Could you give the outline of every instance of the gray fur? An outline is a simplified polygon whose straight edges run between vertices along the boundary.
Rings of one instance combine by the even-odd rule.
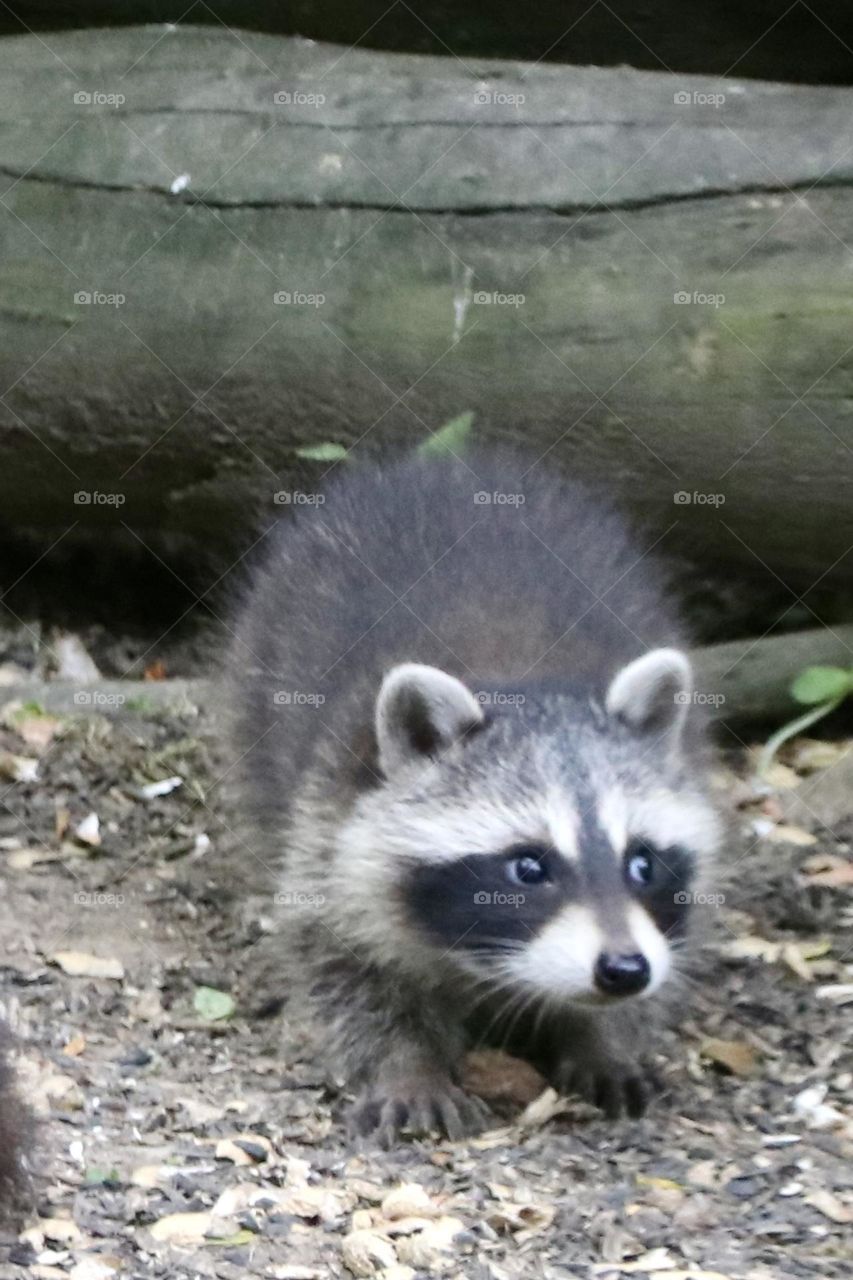
[[[509,455],[461,462],[427,459],[336,474],[321,503],[274,530],[236,621],[230,696],[250,845],[279,878],[283,973],[292,1009],[323,1027],[331,1066],[360,1093],[356,1127],[390,1138],[402,1128],[440,1128],[454,1135],[481,1121],[481,1109],[457,1084],[461,1056],[474,1042],[500,1043],[534,1062],[557,1087],[577,1089],[612,1113],[643,1108],[643,1087],[632,1051],[635,1025],[649,1021],[646,1003],[567,1000],[507,973],[534,951],[520,942],[484,956],[464,941],[442,947],[411,906],[411,875],[451,857],[455,864],[502,852],[504,830],[541,841],[544,828],[577,840],[561,865],[559,906],[588,913],[607,947],[630,951],[631,897],[623,885],[621,854],[601,827],[608,794],[642,818],[643,831],[628,831],[673,849],[694,878],[705,874],[715,838],[715,816],[705,797],[703,728],[675,658],[654,686],[613,678],[650,649],[679,649],[684,639],[659,565],[606,504],[546,469]],[[438,671],[415,679],[383,681],[396,666],[413,662]],[[532,889],[524,908],[534,920]]]

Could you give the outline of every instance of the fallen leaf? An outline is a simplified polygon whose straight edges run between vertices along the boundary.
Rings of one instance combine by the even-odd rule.
[[[16,716],[14,720],[14,729],[27,745],[40,754],[49,746],[58,731],[62,726],[62,721],[57,718],[40,713],[26,713],[26,708],[22,708],[23,713]]]
[[[38,780],[38,761],[34,758],[21,756],[5,751],[0,753],[0,777],[8,781],[17,782],[30,782]]]
[[[817,998],[827,1000],[838,1005],[844,1005],[853,1001],[853,983],[838,983],[834,984],[828,984],[818,988],[815,993]]]
[[[178,788],[183,785],[183,779],[176,775],[170,777],[143,785],[140,789],[140,796],[144,799],[148,800],[165,796],[169,794]]]
[[[153,661],[144,668],[143,678],[147,681],[161,681],[166,679],[167,671],[165,663],[162,660],[158,659]]]
[[[61,857],[59,852],[46,849],[25,848],[10,852],[7,859],[7,866],[12,870],[28,870],[37,865],[59,861]]]
[[[100,821],[96,812],[90,812],[76,827],[74,831],[74,839],[83,844],[93,847],[97,847],[101,845]]]
[[[392,1242],[385,1236],[369,1230],[356,1230],[344,1237],[342,1244],[342,1257],[344,1264],[351,1273],[358,1277],[371,1277],[377,1275],[382,1269],[393,1266],[397,1263],[397,1256]]]
[[[412,1217],[419,1218],[430,1218],[440,1216],[441,1210],[420,1184],[411,1183],[398,1186],[386,1195],[381,1204],[382,1215],[389,1220],[394,1220]]]
[[[524,1129],[535,1129],[541,1127],[555,1117],[569,1110],[571,1105],[568,1100],[563,1097],[552,1088],[548,1087],[539,1096],[529,1103],[516,1121],[518,1127]]]
[[[151,1234],[156,1241],[188,1245],[201,1243],[213,1220],[213,1215],[209,1212],[187,1212],[168,1215],[154,1222],[150,1228]]]
[[[790,844],[806,847],[816,845],[817,837],[803,828],[792,824],[778,823],[767,832],[765,838],[772,842]]]
[[[793,1113],[803,1118],[808,1128],[818,1130],[835,1128],[845,1123],[845,1116],[838,1109],[824,1101],[828,1091],[828,1085],[822,1083],[807,1087],[796,1095],[793,1101]]]
[[[82,685],[96,683],[102,678],[98,668],[87,652],[80,638],[72,634],[62,634],[54,639],[51,650],[57,665],[54,678],[58,680],[74,681]]]
[[[86,1045],[86,1040],[83,1034],[77,1032],[63,1047],[61,1052],[67,1056],[76,1057],[80,1056],[85,1051]]]
[[[49,958],[60,967],[68,976],[79,977],[104,978],[119,980],[124,978],[124,968],[119,960],[103,958],[87,953],[72,951],[60,951]]]
[[[213,988],[205,986],[201,986],[196,989],[193,1000],[193,1007],[200,1017],[209,1021],[217,1021],[231,1017],[236,1010],[236,1003],[231,995]]]
[[[746,1078],[753,1076],[758,1069],[758,1063],[754,1049],[747,1042],[710,1038],[704,1041],[700,1047],[700,1054],[735,1075]]]
[[[241,1134],[230,1138],[224,1138],[217,1143],[215,1154],[217,1159],[227,1159],[240,1166],[254,1165],[266,1161],[273,1152],[272,1143],[265,1137],[253,1134]]]
[[[522,1230],[533,1231],[542,1230],[552,1223],[556,1210],[551,1206],[527,1204],[523,1205],[505,1203],[486,1214],[486,1221],[498,1233],[515,1233]]]
[[[845,1203],[826,1189],[817,1189],[804,1197],[804,1202],[810,1205],[835,1223],[843,1225],[853,1223],[853,1203]]]
[[[853,862],[830,856],[823,859],[823,867],[813,871],[804,866],[803,870],[808,876],[808,883],[833,887],[853,886]]]

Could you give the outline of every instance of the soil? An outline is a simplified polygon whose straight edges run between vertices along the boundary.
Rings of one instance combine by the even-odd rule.
[[[285,1280],[357,1275],[409,1280],[435,1275],[481,1280],[656,1276],[661,1280],[775,1280],[848,1277],[853,1267],[853,1065],[850,1036],[853,989],[853,894],[849,866],[853,805],[830,832],[821,822],[786,825],[776,793],[747,785],[745,761],[720,775],[735,817],[719,888],[725,899],[702,905],[712,936],[685,994],[683,1021],[658,1047],[666,1093],[643,1120],[608,1122],[579,1103],[560,1108],[531,1072],[498,1055],[481,1055],[469,1065],[472,1079],[494,1107],[494,1129],[466,1143],[414,1139],[389,1152],[348,1147],[340,1117],[347,1099],[329,1084],[295,1030],[283,1040],[276,997],[273,895],[252,852],[235,835],[215,706],[154,712],[142,704],[112,716],[88,714],[53,722],[31,705],[0,711],[0,860],[5,862],[0,922],[3,1009],[19,1037],[20,1090],[42,1117],[24,1204],[0,1234],[0,1277],[106,1280],[112,1277],[270,1277]],[[151,796],[146,784],[179,778],[169,794]],[[95,956],[111,976],[92,976]]]

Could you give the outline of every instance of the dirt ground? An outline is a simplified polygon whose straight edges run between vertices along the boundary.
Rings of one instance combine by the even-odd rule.
[[[468,1143],[413,1141],[389,1153],[348,1149],[340,1120],[343,1103],[293,1036],[285,1045],[269,997],[274,994],[273,903],[250,851],[235,838],[215,714],[192,705],[156,713],[144,702],[126,704],[118,718],[91,712],[55,720],[25,702],[0,711],[0,858],[5,864],[0,915],[2,1006],[21,1038],[21,1086],[43,1119],[23,1216],[0,1232],[0,1276],[102,1280],[118,1277],[269,1277],[285,1280],[357,1275],[403,1280],[437,1275],[473,1279],[652,1276],[662,1280],[784,1280],[789,1277],[849,1277],[853,1271],[853,1073],[850,1030],[853,1004],[853,796],[828,828],[807,797],[814,780],[848,768],[847,747],[804,747],[764,794],[728,772],[725,783],[736,822],[719,889],[725,900],[702,908],[712,924],[709,950],[685,994],[685,1019],[659,1046],[667,1093],[643,1121],[606,1122],[578,1103],[560,1109],[530,1074],[493,1055],[471,1063],[472,1077],[494,1105],[495,1129]],[[787,798],[805,790],[796,822],[786,815]]]

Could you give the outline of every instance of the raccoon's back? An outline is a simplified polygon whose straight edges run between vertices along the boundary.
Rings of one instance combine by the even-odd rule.
[[[340,789],[368,782],[373,765],[372,710],[381,677],[396,662],[415,661],[438,665],[477,689],[556,679],[600,694],[617,668],[650,647],[680,642],[680,632],[661,569],[617,512],[543,463],[506,456],[455,461],[419,459],[384,467],[364,466],[336,476],[317,505],[301,505],[294,520],[282,521],[271,534],[237,622],[233,660],[237,750],[242,754],[255,818],[279,820],[307,764],[345,772]]]

